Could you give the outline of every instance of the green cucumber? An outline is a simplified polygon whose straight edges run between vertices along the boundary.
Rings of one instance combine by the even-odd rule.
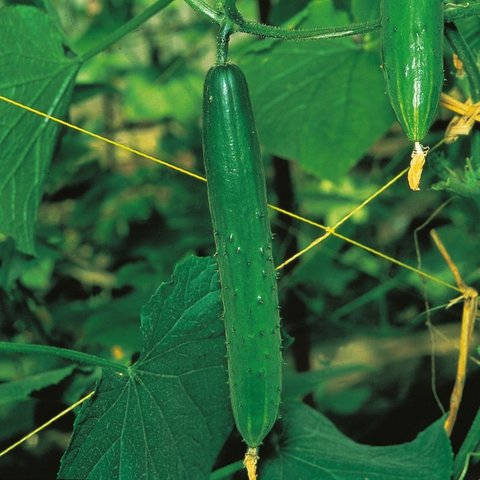
[[[443,42],[444,8],[443,0],[381,0],[381,27],[383,62],[383,67],[389,99],[398,120],[409,139],[413,142],[419,142],[426,136],[436,113],[443,84]]]
[[[273,426],[277,418],[280,400],[282,369],[281,342],[276,274],[272,256],[271,233],[268,216],[264,169],[246,80],[240,69],[232,64],[219,64],[210,69],[205,79],[203,107],[203,143],[209,202],[215,238],[224,312],[230,392],[232,408],[236,425],[248,447],[251,455],[256,456],[256,450]]]

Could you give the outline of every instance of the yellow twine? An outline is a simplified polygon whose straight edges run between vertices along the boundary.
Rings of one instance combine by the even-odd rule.
[[[40,111],[4,96],[0,95],[0,100],[52,121],[99,140],[159,164],[206,183],[206,178],[200,175],[167,162],[133,148],[77,126],[71,123]],[[278,212],[326,231],[328,235],[323,235],[320,239],[333,235],[372,254],[412,271],[423,277],[454,290],[458,290],[456,287],[444,281],[410,266],[361,243],[335,232],[335,228],[328,227],[291,212],[269,204],[269,207]],[[376,192],[370,197],[341,220],[342,223],[359,210],[403,175],[406,171],[402,171],[398,175],[388,182],[385,187]]]
[[[44,429],[80,405],[91,397],[95,392],[91,392],[73,404],[69,407],[58,414],[16,442],[8,447],[0,453],[0,457],[6,454],[26,441],[30,438]]]

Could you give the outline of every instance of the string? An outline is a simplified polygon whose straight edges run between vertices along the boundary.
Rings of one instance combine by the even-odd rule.
[[[80,405],[91,397],[94,393],[93,391],[88,394],[46,422],[16,442],[11,445],[0,453],[0,457],[6,454],[23,443],[42,430],[46,428],[53,423]]]
[[[118,142],[80,127],[68,122],[45,113],[16,101],[0,95],[0,100],[35,114],[84,134],[101,141],[107,143],[116,147],[152,161],[189,176],[201,181],[206,182],[206,178],[200,175],[160,159]]]
[[[201,181],[206,183],[206,178],[200,175],[160,159],[152,155],[147,154],[122,143],[113,140],[85,129],[66,121],[40,111],[36,109],[2,95],[0,95],[0,100],[34,114],[52,121],[106,143],[113,145],[118,148],[129,152]],[[332,235],[344,241],[360,248],[370,253],[416,273],[421,276],[434,282],[454,290],[459,291],[456,287],[432,275],[426,273],[406,264],[363,244],[338,233],[333,229],[294,213],[268,203],[269,207],[278,212],[302,222],[326,231],[328,235]],[[385,185],[390,185],[392,181],[396,181],[405,172],[401,172]],[[351,212],[348,217],[357,212],[361,207],[359,206]],[[347,220],[342,218],[342,223]]]
[[[346,215],[332,227],[325,227],[327,233],[318,238],[313,241],[306,247],[293,255],[276,268],[277,270],[281,269],[307,252],[325,240],[331,235],[335,234],[336,229],[340,226],[352,216],[364,208],[369,203],[382,193],[408,172],[411,168],[407,167],[370,196]],[[435,150],[444,143],[445,139],[443,139],[430,149],[431,152]]]
[[[332,227],[326,227],[326,233],[313,241],[306,247],[293,255],[276,268],[277,270],[281,269],[322,242],[335,233],[336,229],[348,220],[352,216],[364,208],[369,203],[377,197],[392,185],[408,171],[407,167],[389,181],[365,200],[342,218]]]
[[[429,332],[431,349],[430,362],[430,383],[433,396],[436,403],[440,410],[443,416],[446,412],[438,393],[436,384],[437,380],[436,353],[436,344],[435,331],[431,315],[430,301],[429,301],[427,285],[424,278],[421,278],[422,282],[426,319],[425,324],[427,327]],[[430,224],[430,223],[440,212],[444,208],[452,201],[449,199],[434,210],[424,222],[414,230],[414,242],[417,261],[417,266],[420,270],[422,267],[422,258],[418,236],[420,231]]]
[[[326,231],[326,233],[312,242],[305,248],[298,252],[278,266],[278,271],[332,235],[342,240],[401,267],[416,273],[422,277],[454,290],[460,291],[462,290],[440,279],[363,244],[336,232],[337,228],[358,212],[392,185],[407,172],[408,168],[402,171],[384,185],[337,222],[333,227],[328,227],[291,212],[269,204],[268,206],[278,212]],[[52,121],[126,151],[206,183],[206,178],[200,175],[123,144],[85,129],[66,121],[40,111],[4,96],[0,95],[0,100]],[[19,440],[0,453],[3,456],[80,405],[92,396],[94,392],[90,393]]]

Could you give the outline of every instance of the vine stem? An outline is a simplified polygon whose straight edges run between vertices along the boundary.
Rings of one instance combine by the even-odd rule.
[[[336,38],[366,33],[380,29],[380,21],[378,20],[340,27],[311,29],[290,29],[262,24],[245,20],[237,9],[233,0],[223,0],[228,15],[236,26],[238,31],[264,37],[291,40]],[[156,2],[106,37],[91,49],[80,55],[79,60],[82,64],[105,50],[169,5],[174,0],[157,0]],[[480,0],[466,5],[451,6],[445,10],[445,18],[448,22],[474,15],[480,15]],[[201,0],[185,0],[193,9],[214,22],[220,25],[224,19],[224,15]]]
[[[119,372],[129,373],[129,367],[125,365],[113,361],[89,354],[69,349],[45,345],[26,344],[7,342],[0,342],[0,352],[5,353],[17,353],[41,355],[48,355],[57,357],[75,362],[92,366],[100,367]]]
[[[480,2],[479,0],[472,2],[468,2],[465,4],[453,5],[449,7],[445,10],[445,20],[450,22],[471,16],[480,15]]]
[[[380,19],[371,21],[358,23],[339,27],[315,28],[311,29],[288,29],[245,20],[241,13],[237,9],[235,0],[224,0],[224,6],[226,15],[236,24],[238,31],[245,33],[253,34],[261,37],[288,40],[313,40],[331,38],[337,38],[362,34],[380,29]],[[480,15],[480,0],[463,5],[452,5],[445,9],[445,21],[450,22],[458,19],[476,15]],[[185,0],[189,3],[194,0]]]
[[[447,23],[445,30],[445,34],[452,47],[462,62],[464,66],[471,89],[472,102],[475,103],[480,101],[480,71],[477,66],[475,57],[467,42],[454,23]]]
[[[235,23],[239,25],[241,25],[246,22],[245,21],[243,17],[238,10],[236,6],[236,0],[223,0],[224,9],[227,16]]]
[[[124,24],[119,28],[108,35],[88,51],[80,55],[80,61],[85,62],[105,50],[131,32],[140,26],[161,10],[170,4],[174,0],[157,0],[156,2]]]
[[[191,6],[194,10],[208,18],[218,24],[220,24],[223,18],[223,14],[217,10],[210,7],[207,3],[202,0],[185,0],[186,3]]]

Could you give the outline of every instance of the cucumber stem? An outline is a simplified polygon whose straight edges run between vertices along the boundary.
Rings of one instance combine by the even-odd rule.
[[[216,65],[225,65],[228,60],[228,49],[230,36],[234,31],[235,26],[233,22],[228,18],[224,18],[218,32],[217,39],[217,52]]]
[[[257,480],[257,464],[259,459],[258,452],[258,448],[252,448],[248,447],[244,460],[244,465],[247,470],[249,480]]]

